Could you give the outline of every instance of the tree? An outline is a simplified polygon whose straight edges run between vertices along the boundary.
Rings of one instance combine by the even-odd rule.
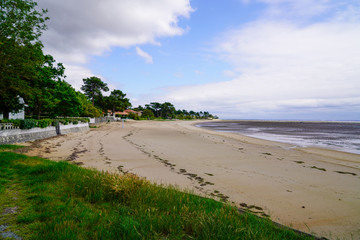
[[[102,91],[106,91],[105,92],[109,91],[109,88],[108,88],[106,83],[102,82],[100,78],[94,76],[89,78],[83,79],[84,84],[81,88],[82,92],[83,90],[85,94],[92,102],[93,106],[95,106],[95,98],[101,98],[102,96]]]
[[[55,108],[60,109],[58,104],[66,105],[68,100],[69,94],[72,95],[71,105],[75,108],[76,97],[73,92],[74,91],[69,84],[63,82],[65,77],[64,73],[65,69],[63,65],[59,62],[55,67],[55,62],[54,58],[50,55],[43,55],[42,60],[42,65],[37,67],[37,75],[33,77],[32,81],[29,81],[29,85],[30,85],[32,89],[32,93],[30,97],[26,99],[29,105],[31,110],[36,114],[38,119],[40,119],[40,115],[44,112],[46,112],[51,115],[56,115],[55,111],[54,113]],[[63,97],[59,92],[60,88],[64,95]],[[73,110],[68,109],[69,112],[65,115],[72,116],[68,114]],[[66,114],[63,110],[60,115]]]
[[[152,103],[148,104],[145,105],[147,109],[152,110],[155,116],[156,117],[160,117],[161,105],[163,104],[156,102],[150,102]]]
[[[53,117],[54,116],[62,116],[67,117],[65,116],[77,117],[81,116],[82,106],[81,107],[81,102],[76,91],[75,90],[70,84],[63,80],[56,82],[56,87],[54,93],[54,100],[55,98],[57,103],[55,106],[52,112]]]
[[[124,97],[127,95],[120,90],[114,90],[109,94],[111,95],[107,98],[108,108],[111,109],[112,113],[113,113],[116,111],[123,111],[131,106],[130,100],[127,98]]]
[[[172,118],[174,117],[175,109],[174,105],[169,102],[164,102],[166,103],[161,104],[161,117],[164,118]]]
[[[141,118],[142,116],[142,118],[153,119],[154,117],[154,113],[149,109],[144,109],[142,112]]]
[[[99,109],[92,105],[92,104],[83,93],[79,92],[77,92],[78,98],[80,102],[81,109],[80,116],[85,117],[99,117],[103,114],[102,113]]]
[[[23,106],[18,100],[17,96],[25,98],[31,94],[31,90],[29,83],[37,73],[35,67],[41,65],[42,49],[42,44],[39,39],[42,33],[46,28],[45,22],[48,18],[43,16],[48,12],[45,10],[38,11],[36,8],[37,4],[31,0],[1,0],[0,3],[0,111],[4,113],[4,118],[9,118],[9,112],[15,112],[21,109]]]

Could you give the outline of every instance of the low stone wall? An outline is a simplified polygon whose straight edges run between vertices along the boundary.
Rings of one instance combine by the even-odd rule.
[[[104,123],[117,121],[115,120],[117,119],[113,116],[107,116],[107,117],[91,118],[90,119],[90,126],[94,126]]]
[[[89,124],[87,123],[78,123],[80,124],[72,125],[74,124],[64,125],[60,125],[60,134],[65,134],[77,132],[88,131],[89,129]]]
[[[44,128],[22,129],[16,129],[0,130],[0,144],[12,144],[18,142],[23,142],[30,141],[52,137],[59,135],[57,132],[56,127],[52,126]],[[75,125],[71,124],[67,125],[60,125],[60,134],[66,134],[76,132],[89,131],[89,123],[81,123]]]

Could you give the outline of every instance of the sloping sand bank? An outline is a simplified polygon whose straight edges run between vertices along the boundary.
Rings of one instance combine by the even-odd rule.
[[[135,173],[157,183],[170,184],[195,191],[196,193],[230,201],[238,207],[246,208],[262,215],[270,215],[272,220],[303,231],[332,239],[337,237],[349,239],[360,239],[360,155],[345,153],[322,149],[296,148],[286,144],[256,139],[235,134],[215,132],[191,126],[195,122],[177,121],[143,121],[133,122],[127,121],[123,129],[121,123],[105,124],[98,128],[85,133],[76,133],[35,142],[26,154],[39,156],[55,160],[71,160],[78,164],[102,170]]]

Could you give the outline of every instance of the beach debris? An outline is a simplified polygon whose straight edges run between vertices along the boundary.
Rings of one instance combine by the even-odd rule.
[[[273,154],[266,152],[261,154],[268,155],[269,155],[269,156]]]
[[[301,164],[305,163],[302,161],[293,161],[296,163]]]
[[[239,206],[244,210],[251,213],[260,215],[264,217],[270,217],[269,215],[264,212],[263,208],[255,205],[248,205],[245,203],[240,203]]]
[[[124,173],[124,175],[129,173],[129,171],[125,171],[123,168],[125,167],[121,165],[120,164],[117,168],[123,175]]]
[[[337,171],[333,171],[341,174],[347,174],[355,176],[357,176],[357,174],[350,172]]]
[[[74,150],[72,154],[65,160],[69,161],[73,161],[77,159],[79,157],[78,154],[84,153],[88,151],[87,149],[80,151],[76,148],[72,149]]]
[[[322,171],[326,171],[326,169],[325,168],[321,168],[314,166],[310,167],[313,169],[316,169]]]

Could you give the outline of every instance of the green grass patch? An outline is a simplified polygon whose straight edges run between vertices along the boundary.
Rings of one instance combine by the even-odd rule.
[[[9,145],[3,144],[5,145],[0,145],[0,151],[5,150],[14,150],[19,149],[24,147],[25,146],[13,145]]]
[[[11,152],[0,152],[0,181],[1,185],[0,194],[0,215],[7,207],[17,207],[18,211],[15,216],[9,215],[0,216],[0,224],[11,225],[10,229],[24,239],[195,239],[312,239],[306,236],[300,236],[291,230],[280,228],[267,219],[261,219],[249,214],[240,214],[237,209],[229,205],[210,199],[179,191],[174,188],[155,185],[134,175],[128,174],[123,176],[86,169],[64,162],[55,162],[39,158],[22,155]]]

